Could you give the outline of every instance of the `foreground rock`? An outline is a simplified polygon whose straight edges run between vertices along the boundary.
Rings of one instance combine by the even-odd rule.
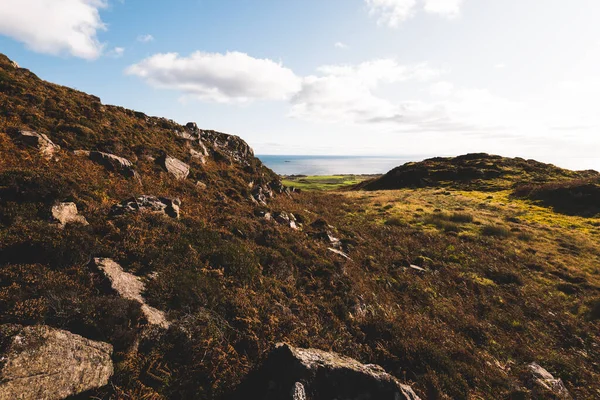
[[[344,400],[372,399],[383,400],[420,400],[410,386],[402,384],[377,365],[364,365],[353,359],[333,353],[312,349],[305,349],[295,348],[286,344],[278,344],[261,368],[249,377],[247,381],[241,385],[234,399],[289,400],[331,400],[335,399]]]
[[[535,362],[527,365],[528,372],[531,374],[528,383],[533,392],[537,395],[545,397],[549,395],[552,395],[561,400],[571,400],[572,398],[570,394],[561,379],[555,379],[553,375]]]
[[[110,171],[115,172],[127,177],[134,177],[137,175],[133,167],[132,162],[122,157],[117,156],[113,154],[96,151],[77,150],[74,154],[87,157],[92,161],[103,166]]]
[[[166,155],[159,158],[157,161],[166,171],[173,175],[176,179],[181,180],[186,179],[190,171],[190,167],[185,163],[171,156]]]
[[[116,291],[123,298],[135,301],[141,304],[141,309],[149,324],[159,326],[166,329],[170,326],[163,312],[146,304],[144,299],[141,294],[145,289],[144,284],[138,277],[124,271],[121,266],[111,259],[105,258],[94,258],[94,266],[103,273],[110,281],[112,289]]]
[[[74,223],[81,224],[85,226],[90,225],[84,216],[79,215],[77,207],[75,203],[69,202],[63,202],[53,206],[51,211],[53,219],[57,222],[60,228],[64,228],[67,224]]]
[[[41,134],[36,132],[24,130],[18,130],[14,136],[14,140],[27,146],[37,148],[42,155],[47,158],[51,158],[54,154],[60,147],[52,142],[45,134]]]
[[[113,349],[110,344],[93,341],[71,333],[46,326],[38,326],[2,325],[0,329],[0,342],[4,345],[1,358],[2,362],[0,373],[0,399],[45,400],[60,399],[106,385],[113,372],[113,364],[111,358]]]
[[[133,197],[113,206],[110,212],[110,216],[114,217],[134,213],[143,212],[147,212],[164,215],[173,218],[179,218],[181,201],[178,199],[171,199],[153,196],[144,195],[137,197]]]

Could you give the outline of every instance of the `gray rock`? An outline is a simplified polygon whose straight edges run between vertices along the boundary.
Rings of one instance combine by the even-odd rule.
[[[64,228],[67,224],[72,223],[77,223],[86,226],[90,224],[87,221],[83,216],[79,215],[76,204],[71,202],[63,202],[57,204],[53,206],[51,211],[53,219],[58,222],[59,227]]]
[[[133,163],[125,158],[117,156],[113,154],[97,151],[76,150],[74,154],[81,156],[86,156],[92,161],[103,166],[110,171],[115,172],[127,177],[134,177],[138,175],[133,168]]]
[[[187,132],[175,131],[175,134],[178,139],[185,141],[193,141],[197,140],[197,137],[194,136]]]
[[[540,395],[550,393],[559,399],[564,400],[571,400],[572,398],[570,394],[561,379],[555,379],[554,376],[538,364],[534,362],[527,366],[528,372],[531,374],[528,383],[531,389],[536,393]]]
[[[2,325],[0,329],[0,340],[7,345],[1,357],[0,384],[0,399],[45,400],[60,399],[106,385],[113,373],[113,364],[111,358],[113,347],[109,344],[90,340],[66,331],[44,326],[36,326]]]
[[[273,219],[280,224],[289,226],[292,229],[297,230],[298,228],[295,217],[292,213],[282,212],[278,212],[273,214]]]
[[[195,122],[189,122],[186,124],[186,128],[190,131],[194,132],[198,132],[200,130]]]
[[[189,174],[191,168],[187,164],[171,156],[165,155],[157,160],[160,165],[168,172],[173,175],[176,179],[181,180],[186,179]]]
[[[227,160],[230,162],[239,163],[246,166],[250,164],[250,162],[254,157],[253,149],[243,140],[237,136],[229,135],[214,131],[201,130],[200,132],[201,140],[211,144],[213,148]]]
[[[163,312],[147,304],[142,296],[145,287],[143,282],[136,276],[124,271],[121,266],[111,259],[105,258],[94,258],[94,265],[110,280],[112,289],[116,291],[123,298],[136,301],[141,304],[141,309],[149,324],[158,326],[166,329],[170,326]]]
[[[170,199],[161,197],[142,195],[142,196],[130,198],[112,207],[109,215],[112,217],[120,216],[133,213],[146,212],[161,214],[174,218],[179,218],[181,201],[178,199]]]
[[[205,164],[207,163],[206,156],[200,152],[195,150],[192,148],[189,149],[190,153],[190,156],[194,159],[198,160],[200,163]]]
[[[19,130],[15,136],[14,135],[14,140],[19,143],[21,143],[28,146],[37,148],[42,155],[50,160],[54,154],[60,147],[52,142],[45,134],[41,134],[36,132],[24,130]]]
[[[328,248],[329,251],[338,255],[348,260],[352,261],[352,259],[345,253],[337,249],[333,248]]]
[[[410,386],[401,383],[395,378],[376,365],[365,365],[353,359],[330,352],[313,349],[306,349],[296,348],[286,344],[278,344],[258,371],[252,375],[238,388],[237,399],[287,400],[323,400],[338,399],[351,400],[366,399],[389,400],[420,400]]]
[[[207,189],[207,185],[204,183],[200,181],[197,181],[196,183],[196,187],[202,190],[203,190]]]
[[[11,60],[10,62],[12,66],[16,69],[19,69],[20,67],[18,63],[14,61]]]

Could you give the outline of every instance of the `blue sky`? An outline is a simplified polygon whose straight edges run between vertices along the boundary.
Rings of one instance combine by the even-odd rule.
[[[593,0],[566,2],[562,0],[297,0],[192,0],[168,1],[106,0],[3,0],[0,6],[0,51],[44,79],[98,95],[107,104],[116,104],[182,122],[195,121],[202,127],[236,134],[247,140],[259,154],[286,154],[451,155],[479,151],[538,159],[573,168],[600,168],[599,102],[600,98],[600,2]]]

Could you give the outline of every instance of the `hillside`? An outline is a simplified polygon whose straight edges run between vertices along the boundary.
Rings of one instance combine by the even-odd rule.
[[[571,171],[559,168],[550,164],[519,158],[509,158],[481,153],[477,153],[450,158],[437,157],[419,162],[408,163],[393,169],[386,174],[379,178],[361,183],[357,186],[363,190],[384,190],[408,188],[437,187],[447,187],[488,191],[500,190],[526,183],[531,184],[541,184],[558,181],[581,179],[600,179],[600,174],[595,171]]]
[[[115,371],[103,371],[110,383],[82,394],[77,398],[114,399],[219,399],[243,396],[249,377],[263,375],[275,342],[336,352],[366,364],[377,364],[424,399],[521,399],[566,398],[531,375],[538,364],[560,380],[575,399],[600,397],[600,218],[561,214],[525,195],[515,196],[515,185],[548,183],[560,179],[592,179],[598,174],[566,171],[539,163],[483,156],[465,156],[447,172],[440,173],[442,159],[397,168],[359,191],[295,193],[285,187],[240,138],[104,104],[96,97],[43,81],[4,57],[0,58],[0,351],[4,350],[13,325],[52,327],[101,343],[102,359],[111,358]],[[384,191],[374,191],[399,174],[401,179]],[[308,393],[311,400],[332,399],[323,394]],[[308,357],[328,359],[322,352],[311,351]],[[341,362],[356,369],[354,363],[342,357]]]

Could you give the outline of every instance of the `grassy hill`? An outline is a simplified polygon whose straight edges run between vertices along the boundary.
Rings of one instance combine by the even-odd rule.
[[[525,364],[535,361],[562,380],[575,398],[588,399],[600,397],[600,218],[560,213],[538,198],[538,185],[575,179],[596,179],[597,173],[568,171],[532,161],[468,155],[456,161],[441,159],[406,165],[362,186],[366,190],[337,192],[305,191],[289,195],[277,185],[278,177],[253,156],[241,139],[216,132],[198,130],[199,140],[184,139],[190,128],[165,119],[102,104],[99,98],[43,81],[1,57],[0,68],[0,323],[46,324],[114,345],[116,369],[111,384],[81,398],[225,399],[252,370],[259,366],[276,341],[335,351],[367,363],[378,363],[402,381],[411,384],[424,399],[515,399],[552,398],[551,394],[529,387]],[[89,264],[94,257],[110,257],[146,283],[145,297],[150,305],[166,312],[170,325],[167,330],[149,327],[137,303],[117,296]],[[113,218],[111,208],[125,199],[142,194],[181,199],[180,219],[140,212]],[[98,150],[130,159],[140,179],[116,174],[74,151]],[[70,224],[60,230],[50,216],[53,204],[73,201],[90,225]],[[23,129],[38,131],[62,148],[49,157],[14,140]],[[174,179],[158,161],[167,154],[191,166],[187,179]],[[294,215],[295,225],[283,218],[283,212]],[[197,158],[191,150],[201,153],[206,146],[206,158]],[[348,257],[328,250],[334,246]],[[531,190],[515,192],[527,183]]]

